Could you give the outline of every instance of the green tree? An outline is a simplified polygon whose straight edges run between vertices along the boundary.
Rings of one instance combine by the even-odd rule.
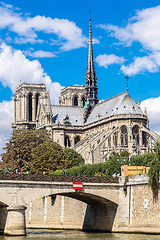
[[[142,155],[133,155],[131,158],[131,164],[134,166],[145,166],[149,167],[150,165],[150,164],[155,157],[156,155],[157,154],[152,152],[150,153],[146,153]]]
[[[84,159],[81,155],[82,154],[80,154],[73,149],[69,148],[65,148],[64,151],[64,152],[66,155],[70,163],[70,166],[69,167],[79,166],[83,164],[85,164],[85,160]]]
[[[112,176],[114,172],[115,173],[121,173],[121,164],[123,160],[123,157],[120,158],[120,156],[118,156],[119,157],[119,161],[117,161],[117,157],[117,156],[111,158],[105,163],[106,165],[106,172],[108,176]]]
[[[149,165],[150,167],[148,174],[149,178],[149,179],[148,183],[152,190],[153,194],[153,198],[156,200],[158,197],[159,181],[160,162],[160,142],[157,142],[155,146],[156,148],[156,153],[154,154],[152,159]]]
[[[58,143],[54,142],[45,142],[43,143],[35,149],[33,156],[32,167],[31,169],[32,173],[41,174],[44,172],[48,174],[53,172],[58,169],[65,169],[70,166],[70,162],[67,157],[62,148]]]
[[[32,163],[32,156],[34,151],[36,147],[43,143],[45,141],[50,141],[49,133],[45,130],[31,130],[25,129],[27,130],[17,130],[13,131],[12,137],[10,138],[6,144],[6,147],[3,149],[7,151],[6,152],[2,154],[2,161],[3,159],[2,166],[4,168],[12,169],[12,161],[13,151],[14,149],[14,165],[15,169],[17,168],[22,171],[27,171],[31,169]],[[14,140],[14,147],[13,149],[11,144],[12,140]]]

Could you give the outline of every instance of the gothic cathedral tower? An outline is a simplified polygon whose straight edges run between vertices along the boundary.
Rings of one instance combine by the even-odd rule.
[[[46,91],[46,86],[43,84],[35,84],[23,83],[21,84],[20,84],[16,91],[14,98],[14,112],[15,114],[14,119],[14,123],[12,126],[13,129],[35,129],[36,127],[37,118],[38,114],[39,107],[43,105],[44,108],[47,109],[47,113],[51,111],[50,108],[50,101],[49,92]]]

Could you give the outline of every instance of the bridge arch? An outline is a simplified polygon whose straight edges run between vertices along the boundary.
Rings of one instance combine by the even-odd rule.
[[[70,217],[67,221],[72,222],[75,217],[76,213],[78,214],[75,221],[79,222],[82,221],[81,230],[88,231],[98,231],[111,232],[112,230],[117,211],[118,205],[114,202],[110,200],[100,196],[93,194],[77,191],[73,192],[65,192],[52,194],[48,196],[43,196],[43,208],[41,209],[42,215],[45,211],[45,220],[49,213],[49,219],[51,218],[51,214],[48,212],[47,208],[51,213],[51,208],[55,206],[56,213],[59,217],[59,221],[61,221],[61,226],[63,229],[63,220],[64,222],[64,227],[66,223],[66,219],[68,219],[67,215]],[[79,209],[83,209],[83,215],[79,214]],[[57,210],[57,204],[60,209],[58,215]],[[66,199],[68,198],[75,199],[72,201]],[[72,220],[71,212],[72,212],[74,216]],[[73,227],[71,224],[69,228]],[[47,198],[50,197],[51,201]],[[50,207],[48,204],[50,201]],[[58,201],[58,203],[55,202]]]
[[[57,195],[69,197],[83,202],[84,202],[84,203],[92,205],[101,204],[108,206],[112,206],[112,205],[116,207],[118,206],[118,204],[110,200],[100,196],[88,193],[80,192],[69,192],[65,193],[58,193],[54,195]]]

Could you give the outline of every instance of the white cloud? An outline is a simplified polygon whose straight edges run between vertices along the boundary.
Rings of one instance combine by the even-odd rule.
[[[141,57],[136,57],[134,58],[134,62],[130,63],[128,66],[122,65],[121,70],[125,75],[129,75],[129,76],[138,74],[139,73],[143,73],[147,71],[150,72],[154,73],[159,71],[160,63],[160,51],[156,51],[158,52],[153,52],[153,53],[147,56]]]
[[[7,140],[10,136],[11,132],[11,125],[13,122],[14,118],[13,101],[13,100],[11,101],[4,101],[0,103],[0,134],[0,155],[3,151],[3,147],[4,147]]]
[[[120,42],[121,44],[125,44],[126,46],[130,46],[133,40],[132,38],[132,34],[130,32],[130,28],[128,24],[125,28],[121,28],[117,26],[115,26],[111,24],[100,24],[96,26],[99,27],[105,30],[110,33],[111,36],[117,38]]]
[[[16,6],[9,4],[4,3],[6,2],[0,2],[1,5],[6,8],[13,10],[20,10],[20,8],[14,7]]]
[[[50,92],[51,102],[55,104],[58,103],[58,98],[60,94],[61,89],[61,85],[60,84],[56,82],[52,82],[49,76],[45,73],[43,68],[41,66],[40,62],[37,60],[29,61],[26,57],[21,50],[14,50],[9,46],[3,43],[0,47],[0,80],[5,88],[7,85],[12,91],[14,93],[21,79],[21,82],[32,83],[45,83]]]
[[[102,55],[100,55],[96,57],[95,61],[97,62],[99,66],[104,66],[102,67],[108,68],[109,65],[114,64],[120,64],[124,63],[125,59],[122,57],[117,56],[113,54],[108,55],[106,54]]]
[[[93,44],[100,44],[100,43],[99,39],[93,38],[92,40]]]
[[[55,53],[40,50],[34,52],[28,51],[27,52],[26,50],[25,55],[28,55],[34,58],[52,58],[57,56],[54,54]]]
[[[3,6],[4,7],[0,7],[0,29],[4,29],[7,28],[8,30],[18,34],[19,38],[15,37],[16,43],[22,44],[20,43],[38,43],[36,42],[42,43],[43,41],[42,39],[38,39],[37,31],[38,32],[40,31],[51,35],[52,39],[53,38],[53,34],[57,36],[61,43],[61,47],[60,47],[63,51],[67,51],[69,50],[87,46],[87,39],[82,33],[82,29],[79,28],[74,22],[70,21],[67,19],[60,19],[56,18],[52,19],[53,18],[43,16],[39,16],[39,15],[32,18],[30,17],[22,17],[22,14],[19,14],[8,8]]]
[[[160,120],[159,122],[160,116],[160,96],[156,98],[150,98],[145,100],[141,102],[141,107],[144,112],[145,107],[147,109],[147,113],[150,121],[150,129],[151,129],[156,132],[160,134]]]
[[[148,55],[141,57],[134,57],[134,61],[127,66],[123,65],[121,69],[124,74],[130,75],[134,75],[148,71],[149,72],[158,72],[160,64],[160,32],[160,5],[158,6],[137,11],[135,16],[128,20],[128,22],[125,27],[120,27],[109,24],[109,25],[102,24],[97,26],[110,32],[111,36],[119,40],[121,44],[123,44],[126,46],[131,46],[133,42],[138,42],[142,45],[143,50],[148,51]]]
[[[151,56],[146,56],[144,57],[136,57],[133,63],[129,64],[128,66],[122,65],[121,69],[122,71],[125,75],[129,75],[129,76],[138,74],[139,72],[143,72],[147,71],[152,72],[157,72],[159,68],[155,61],[154,60]]]
[[[160,51],[160,46],[159,41],[160,43],[160,5],[155,7],[151,8],[144,9],[140,11],[137,11],[135,16],[129,20],[128,24],[124,27],[120,27],[112,25],[99,25],[99,28],[100,27],[107,30],[107,31],[111,32],[112,36],[113,36],[118,39],[123,43],[127,45],[130,45],[133,41],[137,41],[141,43],[145,49],[147,49],[153,51]]]
[[[31,37],[27,36],[28,37],[24,36],[26,37],[15,37],[14,41],[15,41],[16,44],[25,44],[30,43],[31,44],[40,43],[41,44],[45,42],[44,40]],[[7,38],[6,40],[8,40]]]
[[[4,134],[5,136],[8,132],[8,129],[11,129],[11,125],[13,122],[14,115],[13,106],[13,100],[11,101],[4,101],[0,103],[0,117],[1,115],[0,120],[0,133]]]

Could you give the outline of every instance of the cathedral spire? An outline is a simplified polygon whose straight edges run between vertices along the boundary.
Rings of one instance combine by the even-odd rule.
[[[92,36],[91,23],[91,19],[89,19],[89,40],[88,57],[88,61],[86,75],[85,80],[86,78],[86,101],[90,102],[89,103],[90,109],[96,104],[98,103],[97,79],[96,73],[94,65],[93,55]]]

